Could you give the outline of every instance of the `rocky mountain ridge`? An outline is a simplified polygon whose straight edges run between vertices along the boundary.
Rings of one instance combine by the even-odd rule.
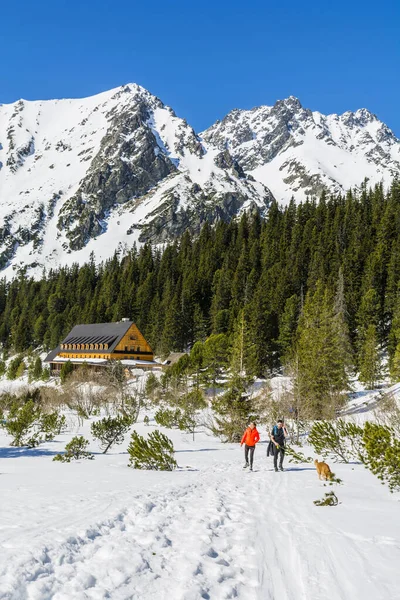
[[[383,181],[387,186],[400,171],[400,141],[389,128],[374,115],[365,109],[337,114],[326,115],[304,108],[298,99],[292,96],[284,100],[277,101],[274,106],[263,106],[248,110],[234,110],[200,135],[204,140],[221,150],[226,149],[241,165],[246,172],[262,183],[268,182],[269,187],[277,200],[285,204],[292,195],[299,202],[309,197],[319,197],[323,190],[339,193],[361,184],[366,177],[371,185]]]
[[[299,200],[320,194],[323,189],[341,191],[359,183],[367,176],[372,183],[382,180],[387,184],[400,170],[400,142],[386,126],[366,110],[327,116],[304,109],[294,96],[278,102],[272,107],[259,107],[249,111],[235,110],[200,135],[183,119],[149,92],[135,83],[84,99],[27,102],[23,100],[7,105],[0,105],[0,269],[8,278],[23,269],[38,277],[44,268],[87,261],[92,251],[97,261],[107,258],[117,250],[123,252],[137,242],[162,243],[181,234],[187,229],[197,233],[203,223],[230,220],[245,210],[256,210],[265,215],[273,198],[286,203],[292,195]]]

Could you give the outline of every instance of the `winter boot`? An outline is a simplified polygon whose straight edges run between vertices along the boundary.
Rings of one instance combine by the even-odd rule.
[[[278,468],[276,466],[275,468],[275,472],[278,472]]]
[[[244,470],[246,468],[249,467],[249,464],[247,461],[243,467]]]

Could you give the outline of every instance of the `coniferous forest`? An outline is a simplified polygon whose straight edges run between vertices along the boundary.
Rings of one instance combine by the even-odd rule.
[[[120,258],[116,255],[104,264],[96,265],[94,259],[84,266],[65,267],[44,274],[39,281],[20,276],[11,282],[0,281],[0,341],[5,348],[19,353],[42,345],[46,350],[55,347],[75,324],[114,321],[127,317],[135,321],[158,355],[164,356],[170,351],[189,350],[196,341],[203,341],[211,334],[225,334],[229,342],[240,325],[246,344],[247,371],[260,377],[275,371],[297,352],[308,354],[312,364],[311,351],[326,350],[331,335],[333,352],[329,359],[334,362],[335,344],[341,356],[339,362],[360,371],[365,381],[372,382],[379,377],[379,355],[387,351],[391,372],[394,378],[400,370],[400,184],[395,182],[387,192],[380,186],[370,189],[365,185],[358,195],[350,192],[345,196],[322,196],[320,200],[296,204],[293,199],[286,208],[272,204],[265,220],[257,214],[246,214],[229,224],[221,222],[212,228],[206,224],[196,238],[188,234],[161,249],[147,244]]]

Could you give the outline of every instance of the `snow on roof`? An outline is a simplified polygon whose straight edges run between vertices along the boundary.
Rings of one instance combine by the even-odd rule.
[[[85,358],[75,358],[57,357],[51,361],[57,363],[64,363],[69,361],[73,363],[102,364],[103,366],[109,362],[107,359],[99,358],[93,358],[89,359]],[[149,365],[159,366],[162,367],[160,363],[153,361],[125,359],[120,361],[122,365],[128,367],[128,366]]]

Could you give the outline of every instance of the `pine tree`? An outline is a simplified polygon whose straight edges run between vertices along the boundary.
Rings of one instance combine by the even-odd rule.
[[[114,417],[109,416],[91,424],[91,432],[93,437],[98,440],[102,449],[104,454],[115,444],[121,444],[132,423],[132,422],[127,416],[118,416]]]

